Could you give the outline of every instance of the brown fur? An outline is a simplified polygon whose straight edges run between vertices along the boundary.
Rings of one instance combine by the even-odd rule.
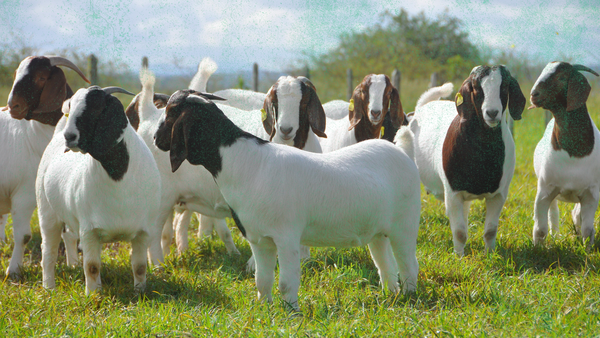
[[[139,127],[140,120],[139,115],[139,108],[140,94],[137,94],[128,106],[125,111],[127,117],[129,121],[132,126],[136,131]],[[155,106],[159,109],[166,107],[168,100],[169,96],[165,94],[155,93],[153,97],[153,102]]]
[[[495,192],[499,187],[503,172],[505,153],[505,148],[502,136],[502,130],[500,126],[492,128],[485,123],[481,107],[484,100],[484,94],[481,85],[481,79],[489,74],[492,68],[486,66],[482,66],[472,73],[463,83],[459,91],[463,98],[463,103],[457,106],[458,114],[452,122],[448,130],[443,146],[443,168],[451,188],[455,191],[466,191],[476,195]],[[508,104],[512,117],[519,120],[525,104],[525,99],[518,84],[506,69],[502,69],[502,82],[500,92],[503,112]]]
[[[388,111],[388,106],[392,126],[397,129],[404,124],[405,117],[397,89],[393,87],[389,78],[385,75],[386,83],[386,87],[383,96],[383,105],[381,121],[374,126],[368,118],[369,90],[372,74],[366,76],[363,80],[355,89],[353,93],[352,99],[354,103],[354,110],[349,111],[350,126],[349,130],[355,129],[355,136],[358,142],[370,139],[375,139],[380,137],[381,127]]]
[[[553,74],[546,80],[539,83],[532,91],[531,100],[534,105],[551,111],[555,119],[555,123],[550,143],[555,151],[564,150],[572,157],[583,157],[592,153],[594,144],[594,130],[587,109],[586,102],[590,92],[591,88],[586,78],[574,66],[567,63],[561,63]]]

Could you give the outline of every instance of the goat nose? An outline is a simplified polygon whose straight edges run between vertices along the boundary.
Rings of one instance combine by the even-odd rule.
[[[293,128],[294,127],[288,127],[286,128],[280,127],[280,131],[285,135],[289,135],[292,132]]]
[[[488,110],[486,111],[487,115],[491,118],[495,118],[498,115],[499,111],[500,110]]]
[[[536,90],[537,91],[533,91],[531,94],[531,97],[538,97],[540,94],[540,92]]]
[[[371,113],[374,118],[376,118],[380,116],[381,114],[381,110],[377,110],[377,111],[372,110]]]
[[[77,139],[77,135],[74,133],[65,133],[64,136],[65,140],[67,144],[68,145],[73,142]]]

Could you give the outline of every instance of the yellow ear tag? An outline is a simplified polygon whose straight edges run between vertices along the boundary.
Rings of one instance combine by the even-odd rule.
[[[69,117],[69,113],[65,113],[64,115],[67,119]]]
[[[457,108],[459,106],[463,103],[463,98],[459,91],[456,95],[455,100]]]
[[[354,100],[352,99],[350,99],[349,104],[349,111],[354,111]]]
[[[267,118],[267,113],[264,108],[262,109],[261,110],[261,115],[262,121],[265,121]]]
[[[382,125],[380,133],[380,138],[383,138],[384,134],[384,128]]]

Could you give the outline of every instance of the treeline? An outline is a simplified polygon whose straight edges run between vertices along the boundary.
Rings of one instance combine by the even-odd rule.
[[[505,64],[517,78],[527,81],[533,81],[546,62],[535,63],[527,56],[508,51],[494,51],[486,46],[476,46],[469,39],[468,33],[464,31],[460,20],[444,12],[434,19],[428,18],[423,12],[413,17],[402,8],[399,14],[393,15],[388,12],[381,14],[381,23],[362,32],[357,32],[341,36],[339,46],[323,55],[309,56],[306,62],[311,72],[311,78],[319,90],[319,95],[327,99],[345,99],[346,73],[348,68],[352,69],[356,84],[366,75],[372,73],[381,73],[390,75],[395,68],[400,69],[403,79],[418,80],[425,84],[433,72],[437,72],[441,81],[463,81],[474,66],[485,64]]]

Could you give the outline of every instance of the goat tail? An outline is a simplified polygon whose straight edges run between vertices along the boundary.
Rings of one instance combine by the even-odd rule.
[[[420,107],[432,101],[438,100],[441,98],[449,96],[452,92],[454,88],[452,82],[448,82],[440,86],[431,88],[422,94],[417,102],[415,110]]]
[[[190,83],[189,88],[201,92],[207,92],[206,87],[207,87],[207,83],[209,79],[212,75],[218,68],[216,62],[209,57],[203,58],[198,67],[197,73],[194,76]]]
[[[157,110],[154,104],[154,93],[155,77],[153,73],[147,68],[143,67],[140,71],[140,81],[142,85],[142,90],[140,94],[140,115],[143,115],[144,112],[149,112]]]
[[[409,126],[402,126],[397,132],[394,139],[394,144],[404,151],[410,158],[414,160],[414,136]]]

